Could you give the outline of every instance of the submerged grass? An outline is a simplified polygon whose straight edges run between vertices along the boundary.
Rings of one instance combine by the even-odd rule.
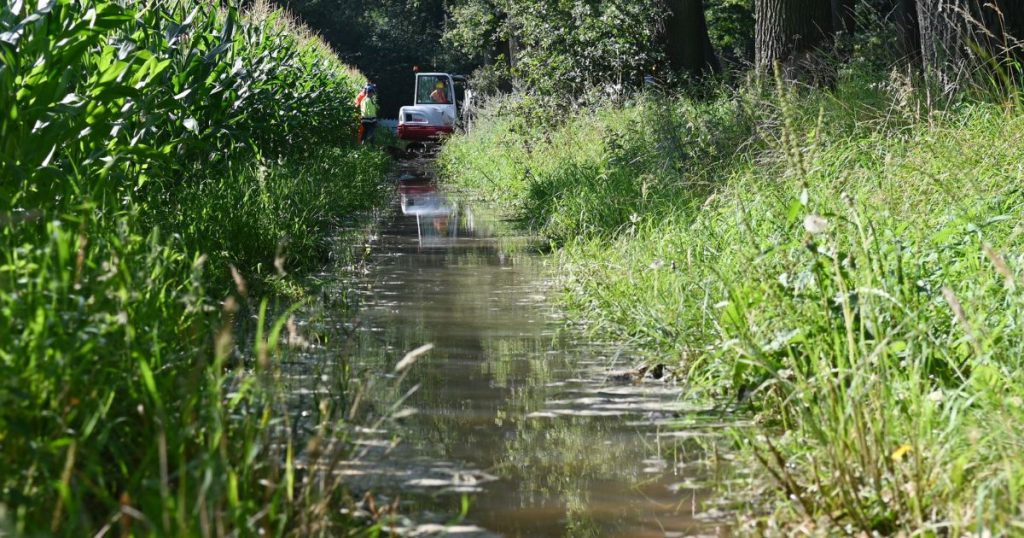
[[[272,318],[270,301],[256,296],[265,283],[325,262],[331,233],[341,220],[381,203],[387,160],[381,153],[353,147],[356,113],[348,104],[364,79],[345,65],[322,42],[282,14],[257,1],[242,12],[229,3],[54,0],[50,2],[7,2],[0,13],[0,234],[0,534],[24,536],[295,534],[337,535],[348,524],[334,507],[342,492],[334,480],[314,480],[295,464],[300,455],[314,462],[344,432],[338,400],[325,399],[314,413],[317,423],[306,446],[277,383],[287,317]]]
[[[1023,168],[1024,119],[1015,108],[964,100],[944,111],[922,112],[913,85],[897,76],[882,78],[850,75],[832,91],[797,89],[777,84],[701,100],[649,95],[628,106],[583,112],[548,130],[531,129],[501,114],[481,123],[476,132],[449,142],[441,158],[450,181],[483,191],[508,204],[523,221],[559,245],[569,305],[599,331],[646,345],[662,361],[668,355],[695,391],[744,403],[759,411],[763,427],[737,437],[776,486],[741,530],[754,533],[1006,534],[1024,531],[1024,463],[1018,456],[1024,448],[1024,327]]]

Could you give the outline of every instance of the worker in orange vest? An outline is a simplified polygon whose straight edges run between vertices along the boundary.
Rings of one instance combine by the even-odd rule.
[[[355,105],[357,109],[360,108],[362,102],[365,98],[367,94],[367,90],[373,85],[369,83],[367,86],[363,87],[355,99]]]
[[[359,105],[361,115],[359,144],[374,143],[377,128],[379,109],[376,98],[376,86],[373,84],[368,84],[364,90],[365,94]]]
[[[362,105],[367,96],[376,92],[376,84],[368,83],[360,92],[355,99],[355,105],[362,117],[363,111]],[[361,120],[358,130],[357,140],[359,144],[362,144],[366,133],[366,124]]]
[[[445,85],[443,81],[438,81],[436,84],[435,89],[430,95],[431,100],[436,104],[449,104],[448,93]]]

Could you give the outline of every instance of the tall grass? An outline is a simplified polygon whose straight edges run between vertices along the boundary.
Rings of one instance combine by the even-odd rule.
[[[251,295],[266,278],[321,263],[328,252],[328,238],[339,219],[380,203],[386,161],[380,154],[351,147],[357,113],[348,104],[362,80],[311,33],[261,2],[242,12],[233,5],[186,0],[135,2],[57,0],[45,2],[7,2],[0,10],[0,257],[0,525],[19,535],[208,535],[305,532],[333,534],[346,522],[323,508],[338,492],[297,475],[298,438],[275,380],[282,349],[277,342],[284,322],[267,316],[268,302]],[[329,440],[339,425],[330,402],[323,402],[318,436]],[[246,322],[255,325],[255,341],[237,341],[238,328]]]
[[[598,330],[645,345],[659,361],[672,360],[692,390],[752,406],[765,428],[738,435],[750,459],[758,462],[776,489],[758,498],[744,531],[752,533],[1009,534],[1022,531],[1024,388],[1022,334],[1022,169],[1024,120],[1014,108],[965,100],[944,111],[927,112],[912,84],[895,74],[889,79],[851,75],[830,92],[768,85],[707,101],[652,97],[622,109],[604,109],[571,118],[552,132],[515,133],[501,117],[447,146],[443,158],[450,181],[489,192],[511,203],[523,221],[559,244],[569,306]]]

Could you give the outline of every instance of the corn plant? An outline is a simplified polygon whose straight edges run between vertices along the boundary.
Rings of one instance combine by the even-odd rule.
[[[295,531],[302,511],[321,506],[337,492],[295,479],[297,440],[291,436],[287,406],[274,381],[283,319],[274,321],[249,290],[278,258],[290,269],[320,263],[336,219],[379,202],[385,161],[379,154],[351,148],[356,116],[350,102],[362,80],[302,25],[258,2],[247,7],[187,0],[170,1],[47,0],[37,3],[7,2],[0,11],[0,321],[0,532],[10,526],[16,534],[90,535],[114,531],[124,535],[199,535]],[[234,336],[260,304],[254,344]],[[345,521],[326,515],[303,530],[333,533]],[[324,406],[319,436],[334,436],[340,426]]]

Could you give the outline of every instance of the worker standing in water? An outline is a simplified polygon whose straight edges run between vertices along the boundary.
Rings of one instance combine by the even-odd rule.
[[[367,94],[367,88],[369,87],[369,83],[368,85],[363,87],[357,95],[354,101],[355,108],[361,113],[362,110],[361,105]],[[359,123],[357,134],[357,143],[361,143],[363,139],[365,129],[361,122]]]
[[[373,84],[368,84],[364,90],[362,100],[358,99],[361,116],[359,140],[360,144],[372,143],[375,141],[378,119],[378,107],[376,97],[376,86]]]

